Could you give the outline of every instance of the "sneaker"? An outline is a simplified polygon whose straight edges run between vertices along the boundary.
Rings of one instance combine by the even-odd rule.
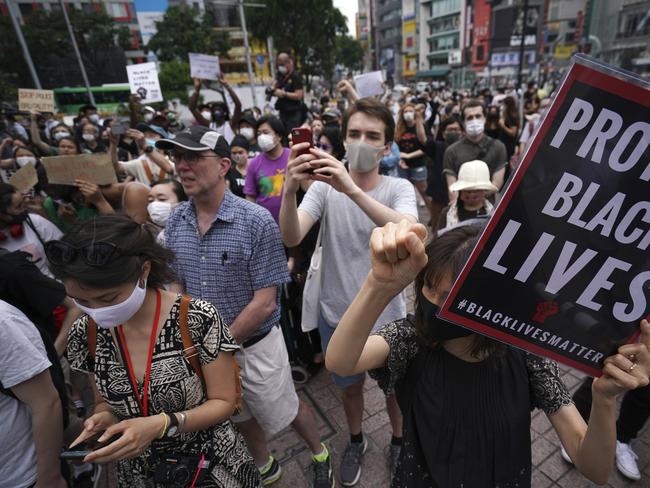
[[[570,464],[574,464],[572,460],[565,449],[563,445],[561,445],[561,456],[564,460],[566,462]]]
[[[335,483],[331,466],[331,456],[328,454],[326,461],[317,461],[312,458],[313,481],[311,487],[314,488],[335,488]]]
[[[641,475],[636,462],[638,458],[637,454],[632,450],[629,444],[623,443],[617,441],[616,446],[616,465],[620,473],[627,478],[633,480],[640,480]]]
[[[260,472],[262,483],[265,486],[270,485],[274,483],[280,479],[282,475],[282,469],[280,465],[272,455],[270,458],[270,463],[264,470]]]
[[[368,443],[365,436],[362,443],[349,443],[343,454],[340,469],[340,476],[341,484],[345,486],[354,486],[359,481],[361,474],[361,463],[363,455],[366,451]]]
[[[390,444],[388,447],[389,449],[388,455],[388,459],[390,478],[392,480],[396,469],[401,451],[401,446],[399,445]]]

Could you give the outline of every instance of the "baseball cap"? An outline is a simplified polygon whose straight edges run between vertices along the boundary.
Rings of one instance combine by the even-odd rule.
[[[159,134],[164,138],[165,138],[169,137],[168,133],[162,127],[150,124],[139,123],[138,125],[137,123],[136,129],[141,132],[150,131],[155,132]]]
[[[212,150],[218,155],[222,157],[230,158],[230,147],[225,138],[217,132],[204,126],[196,125],[176,134],[174,139],[161,139],[156,142],[156,148],[167,150],[172,150],[180,148],[188,151],[199,152],[199,151]]]

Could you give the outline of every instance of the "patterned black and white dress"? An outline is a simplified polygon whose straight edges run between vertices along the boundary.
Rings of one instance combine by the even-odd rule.
[[[190,455],[212,452],[210,476],[204,477],[200,487],[245,488],[260,486],[259,473],[248,451],[244,439],[229,419],[203,431],[182,433],[174,439],[157,440],[139,457],[120,461],[117,465],[117,479],[120,488],[154,488],[153,475],[153,466],[160,454],[167,453]],[[152,358],[149,403],[149,415],[183,411],[196,407],[207,400],[200,380],[182,353],[183,345],[178,324],[180,295],[173,306],[155,344]],[[140,416],[138,401],[134,395],[126,366],[119,360],[119,351],[109,329],[97,328],[96,352],[94,361],[89,353],[86,331],[88,317],[84,315],[75,322],[70,333],[67,353],[72,369],[93,373],[100,393],[120,421]],[[213,305],[203,300],[191,300],[188,313],[188,325],[193,342],[198,349],[201,364],[206,364],[216,359],[220,351],[228,352],[237,350],[238,346]],[[143,394],[141,378],[138,383],[139,395]]]

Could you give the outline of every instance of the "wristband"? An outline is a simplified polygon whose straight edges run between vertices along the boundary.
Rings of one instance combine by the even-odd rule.
[[[157,438],[162,439],[165,435],[166,434],[169,423],[169,418],[167,414],[161,411],[160,415],[162,415],[164,419],[164,425],[161,432]]]

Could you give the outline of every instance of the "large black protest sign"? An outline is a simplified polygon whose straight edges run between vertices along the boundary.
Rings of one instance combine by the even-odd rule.
[[[481,333],[538,354],[552,358],[598,376],[605,358],[615,352],[618,346],[634,339],[641,319],[647,317],[650,308],[650,83],[599,64],[579,55],[572,66],[503,198],[480,239],[479,243],[441,310],[441,317]]]

